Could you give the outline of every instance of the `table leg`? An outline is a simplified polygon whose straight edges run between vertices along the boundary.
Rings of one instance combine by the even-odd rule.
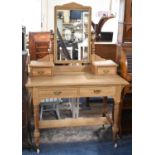
[[[119,123],[120,109],[120,101],[121,95],[122,87],[117,87],[116,89],[116,93],[114,97],[114,102],[116,103],[114,103],[113,118],[113,125],[112,127],[113,135],[114,146],[116,149],[117,145],[117,138],[119,130]]]
[[[117,136],[119,129],[118,125],[119,121],[119,103],[115,103],[114,106],[114,115],[113,113],[114,117],[112,129],[113,133],[113,141],[116,142],[117,140]]]
[[[38,104],[33,106],[34,116],[34,128],[35,126],[34,133],[34,141],[37,149],[39,149],[40,139],[39,123],[39,105]]]

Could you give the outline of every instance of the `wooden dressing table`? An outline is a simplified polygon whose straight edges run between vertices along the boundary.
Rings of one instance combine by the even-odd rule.
[[[90,72],[80,72],[62,73],[57,73],[50,77],[33,77],[29,78],[27,83],[26,85],[29,89],[32,95],[33,100],[34,120],[35,129],[34,132],[35,143],[37,147],[39,147],[40,141],[40,129],[47,128],[71,127],[79,126],[98,125],[107,124],[112,123],[113,138],[115,142],[116,141],[116,137],[119,130],[119,126],[118,122],[119,118],[119,112],[120,104],[121,92],[124,86],[128,84],[124,79],[117,75],[95,75]],[[91,97],[95,97],[98,96],[111,96],[113,97],[115,102],[114,109],[114,117],[113,123],[106,118],[107,117],[91,118],[85,118],[54,120],[39,120],[39,105],[41,100],[45,98],[64,98],[69,97],[67,98]]]
[[[64,38],[62,37],[60,39],[56,37],[57,35],[57,23],[55,26],[55,43],[54,41],[55,49],[53,57],[54,57],[53,65],[51,65],[52,75],[40,75],[40,73],[45,73],[40,71],[46,65],[39,69],[39,74],[36,76],[30,76],[26,85],[28,89],[32,96],[33,103],[34,119],[34,141],[37,148],[37,152],[39,152],[40,138],[40,129],[49,128],[74,127],[80,126],[97,125],[110,124],[112,125],[113,139],[116,144],[116,139],[119,129],[119,118],[120,110],[119,112],[120,105],[121,93],[124,86],[129,83],[116,74],[109,74],[110,72],[101,67],[101,73],[105,75],[98,75],[92,72],[92,62],[97,58],[95,55],[93,45],[90,48],[91,40],[90,26],[91,16],[91,11],[90,7],[85,7],[81,5],[74,3],[70,3],[62,6],[56,6],[55,11],[55,17],[57,17],[56,14],[63,16],[63,11],[69,9],[67,10],[75,9],[81,10],[81,12],[88,12],[88,23],[86,31],[89,35],[86,35],[88,41],[89,41],[86,53],[87,53],[87,59],[84,58],[79,61],[70,59],[68,55],[66,47],[64,47],[65,51],[63,51],[63,46],[65,46],[64,42],[60,44],[62,48],[59,48],[58,41],[62,42]],[[69,98],[92,97],[97,97],[100,96],[109,96],[113,97],[115,102],[114,106],[113,121],[107,117],[89,118],[80,117],[75,119],[71,118],[56,120],[39,120],[39,110],[40,112],[39,106],[42,99],[47,98]],[[66,60],[63,60],[61,66],[56,64],[61,62],[58,56],[62,52],[67,55]],[[64,36],[60,32],[59,36]],[[59,16],[59,20],[63,19]],[[55,18],[56,23],[57,18]],[[50,65],[46,66],[49,67]]]

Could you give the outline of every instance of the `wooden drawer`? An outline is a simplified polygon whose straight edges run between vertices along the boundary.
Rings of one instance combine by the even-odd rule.
[[[50,68],[46,67],[48,68],[44,67],[40,67],[34,68],[36,67],[31,67],[30,75],[33,76],[51,76],[52,74],[52,68],[48,67]]]
[[[105,75],[110,74],[116,74],[117,69],[115,68],[117,67],[109,67],[97,66],[93,66],[92,71],[96,74],[100,75],[104,75],[107,74]]]
[[[36,58],[39,59],[40,59],[44,57],[49,55],[49,53],[45,51],[46,52],[36,52]]]
[[[94,74],[101,75],[116,74],[117,74],[117,64],[111,60],[106,60],[102,61],[97,61],[92,63],[92,71]]]
[[[49,42],[38,42],[35,44],[36,48],[43,49],[48,49],[49,47]]]
[[[53,63],[46,61],[48,62],[42,61],[43,62],[39,61],[31,61],[30,64],[30,76],[51,76],[53,72]]]
[[[66,98],[73,97],[77,97],[77,89],[75,88],[65,88],[62,87],[58,88],[40,88],[39,91],[39,98]]]
[[[113,87],[88,87],[86,88],[80,88],[80,96],[83,97],[88,97],[91,96],[89,97],[102,96],[107,96],[111,95],[115,93],[115,88]]]

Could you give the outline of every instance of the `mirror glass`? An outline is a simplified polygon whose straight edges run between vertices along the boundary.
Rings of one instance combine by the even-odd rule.
[[[56,16],[55,20],[56,20],[55,26],[56,34],[56,38],[55,44],[56,44],[55,48],[56,52],[55,51],[56,57],[56,62],[74,62],[72,61],[78,62],[76,61],[83,62],[89,62],[90,52],[90,21],[89,23],[90,19],[89,14],[90,14],[89,10],[85,10],[77,9],[74,10],[70,9],[56,9],[55,16]]]

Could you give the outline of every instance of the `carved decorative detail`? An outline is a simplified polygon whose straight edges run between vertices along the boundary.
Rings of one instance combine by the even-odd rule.
[[[58,7],[56,8],[63,7],[63,9],[67,9],[74,8],[72,9],[79,8],[79,9],[84,8],[82,7],[89,9],[87,8],[91,8],[88,6],[84,6],[80,4],[73,2],[72,3],[68,3],[60,6],[60,5],[55,7]]]

